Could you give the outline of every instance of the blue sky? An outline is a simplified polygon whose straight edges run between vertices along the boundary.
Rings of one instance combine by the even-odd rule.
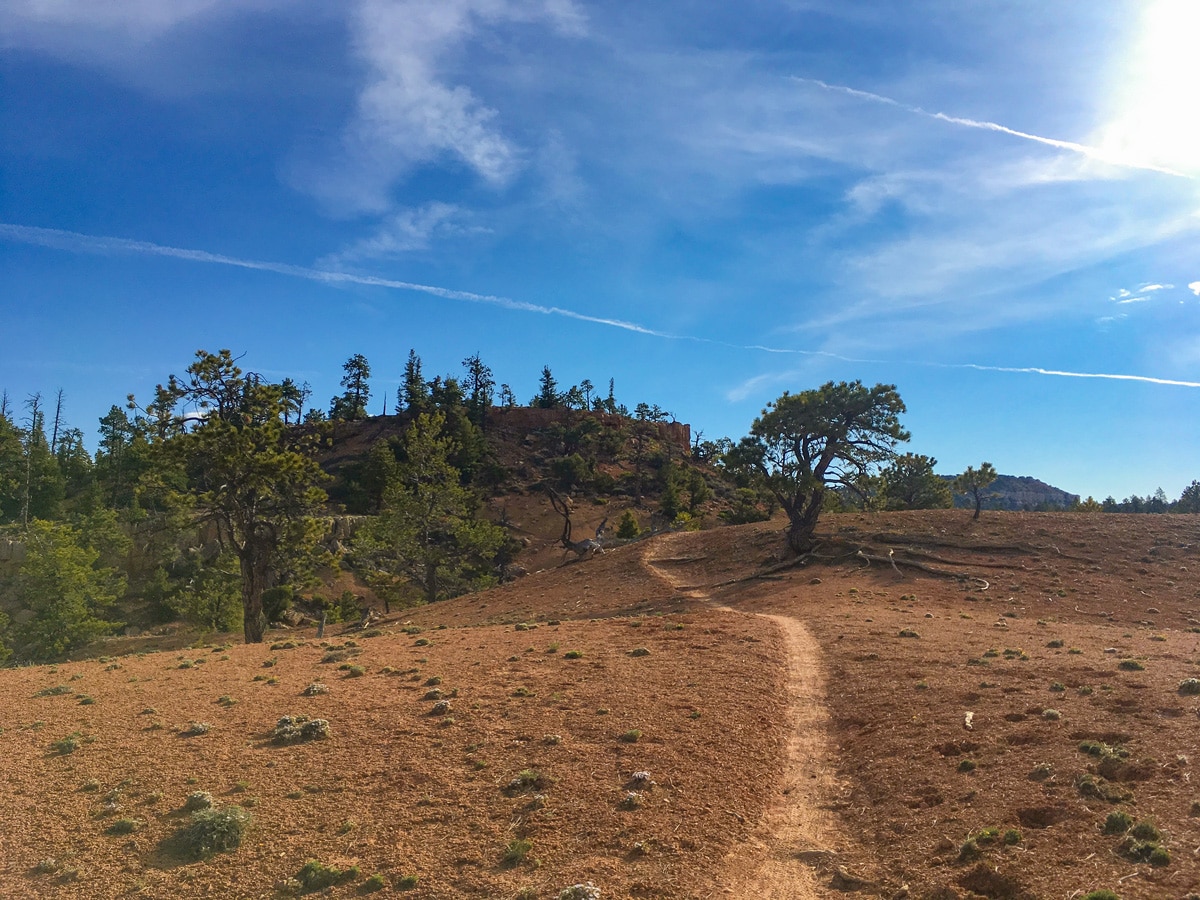
[[[1082,495],[1177,494],[1200,473],[1200,81],[1200,5],[1188,0],[1088,3],[1011,0],[748,0],[741,2],[586,3],[575,0],[125,0],[9,0],[0,11],[0,383],[14,401],[64,388],[68,420],[94,438],[97,418],[131,392],[143,398],[201,349],[231,348],[249,369],[310,382],[320,403],[336,393],[342,361],[360,352],[372,363],[376,410],[395,391],[410,346],[422,356],[427,375],[461,372],[461,360],[476,351],[525,400],[546,363],[561,383],[615,381],[619,401],[657,403],[711,438],[743,435],[766,401],[834,379],[895,383],[907,404],[912,451],[935,455],[946,474],[989,459],[1001,472],[1032,475]]]

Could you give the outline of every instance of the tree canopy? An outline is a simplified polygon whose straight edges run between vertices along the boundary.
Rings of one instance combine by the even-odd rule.
[[[871,389],[859,382],[829,382],[817,389],[794,394],[786,393],[769,405],[752,425],[749,434],[729,453],[732,466],[749,469],[789,515],[788,541],[793,550],[802,553],[812,549],[812,538],[828,486],[833,485],[857,491],[876,466],[892,458],[896,443],[910,439],[898,421],[905,407],[894,385],[877,384]]]
[[[404,435],[401,460],[393,469],[385,487],[381,513],[364,527],[354,544],[355,555],[365,561],[370,571],[368,582],[388,602],[405,602],[406,587],[410,581],[419,585],[425,601],[430,602],[485,584],[491,574],[493,557],[505,541],[505,530],[475,517],[478,500],[471,490],[460,483],[460,472],[449,462],[456,449],[453,439],[442,435],[446,421],[441,413],[421,414]]]
[[[896,457],[880,473],[883,507],[890,510],[911,509],[935,509],[952,507],[953,499],[950,482],[934,473],[937,462],[935,458],[919,454],[907,453]]]
[[[997,472],[990,462],[984,461],[977,470],[973,467],[969,467],[954,480],[954,489],[961,493],[969,494],[974,499],[974,520],[980,517],[982,501],[982,491],[997,479]]]
[[[262,593],[276,582],[283,571],[305,574],[319,558],[317,544],[324,529],[314,517],[321,512],[326,496],[318,485],[324,476],[311,454],[311,437],[283,425],[284,400],[280,386],[265,382],[259,375],[242,372],[227,349],[215,354],[200,350],[182,380],[172,374],[167,387],[179,420],[191,424],[162,448],[168,457],[179,461],[188,476],[187,493],[202,519],[215,524],[220,542],[236,554],[240,569],[244,635],[247,642],[261,642],[267,623],[263,612]]]

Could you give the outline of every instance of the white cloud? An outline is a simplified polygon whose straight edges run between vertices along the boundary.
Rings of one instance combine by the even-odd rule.
[[[406,253],[428,249],[434,240],[488,231],[485,227],[469,224],[469,215],[455,205],[432,202],[421,207],[396,211],[386,218],[374,235],[356,242],[346,249],[321,261],[320,265],[337,265],[341,263],[366,259],[379,259],[395,257]]]
[[[1200,296],[1200,281],[1196,281],[1188,284],[1188,288],[1197,296]]]
[[[1142,285],[1138,289],[1139,292],[1152,292],[1174,288],[1174,285],[1168,284],[1151,283]]]
[[[63,38],[63,29],[96,30],[141,40],[149,40],[182,23],[216,8],[230,6],[222,0],[122,0],[118,2],[99,2],[95,0],[14,0],[0,7],[0,30],[7,33],[44,34],[48,37],[55,31]]]
[[[497,110],[461,80],[454,75],[455,64],[478,31],[508,22],[547,26],[564,35],[582,34],[584,17],[571,0],[361,0],[350,19],[354,51],[367,68],[366,82],[359,93],[354,117],[347,127],[331,173],[315,165],[293,177],[298,186],[307,186],[332,205],[359,212],[382,212],[388,208],[390,187],[418,165],[451,160],[465,165],[487,183],[498,188],[510,182],[525,160],[522,148],[506,134]]]

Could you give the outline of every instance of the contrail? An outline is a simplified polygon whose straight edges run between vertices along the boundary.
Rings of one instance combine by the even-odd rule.
[[[758,344],[744,345],[713,338],[665,332],[624,320],[592,316],[559,307],[546,306],[495,295],[477,293],[365,275],[325,270],[268,261],[246,259],[187,248],[179,248],[119,237],[91,235],[63,230],[0,222],[0,239],[74,252],[105,254],[121,252],[174,258],[188,261],[260,271],[325,283],[347,283],[423,293],[446,299],[493,305],[509,310],[562,317],[658,338],[699,343],[739,350],[785,355],[819,357],[857,364],[925,366],[1077,378],[1107,379],[1183,387],[1200,388],[1200,383],[1126,374],[1080,373],[1032,367],[1006,367],[964,363],[939,363],[922,360],[887,360],[850,357],[827,351],[774,347]]]
[[[845,86],[828,83],[818,79],[792,76],[798,82],[817,86],[823,89],[890,106],[914,114],[956,125],[1000,133],[1052,147],[1073,152],[1111,165],[1154,172],[1184,179],[1197,180],[1194,176],[1168,168],[1117,156],[1093,146],[1041,136],[1013,129],[997,123],[949,115],[941,112],[931,112],[921,107],[904,103],[882,95]]]
[[[1020,373],[1072,378],[1101,379],[1124,381],[1132,381],[1162,385],[1195,388],[1200,388],[1200,382],[1194,382],[1159,378],[1155,377],[1123,374],[1085,373],[1046,369],[1038,367],[1006,367],[975,364],[946,364],[928,363],[930,365],[1009,373]]]
[[[672,338],[676,336],[620,320],[592,316],[557,307],[549,307],[508,298],[338,271],[324,270],[275,262],[243,259],[199,250],[173,247],[118,237],[89,235],[75,232],[0,222],[0,236],[16,241],[75,252],[106,253],[123,252],[167,257],[267,272],[325,283],[348,283],[424,293],[447,299],[493,305],[512,310],[559,316],[657,337]]]

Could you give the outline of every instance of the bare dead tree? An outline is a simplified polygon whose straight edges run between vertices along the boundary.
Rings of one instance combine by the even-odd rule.
[[[597,528],[594,537],[576,541],[572,540],[572,529],[570,505],[568,500],[560,495],[552,488],[547,488],[553,508],[563,519],[564,523],[560,543],[568,553],[574,552],[577,559],[584,559],[603,552],[602,542],[607,521],[606,516]]]
[[[56,394],[56,403],[54,419],[50,444],[50,451],[51,455],[55,455],[57,450],[58,438],[62,422],[61,418],[64,398],[64,390],[60,387]]]

